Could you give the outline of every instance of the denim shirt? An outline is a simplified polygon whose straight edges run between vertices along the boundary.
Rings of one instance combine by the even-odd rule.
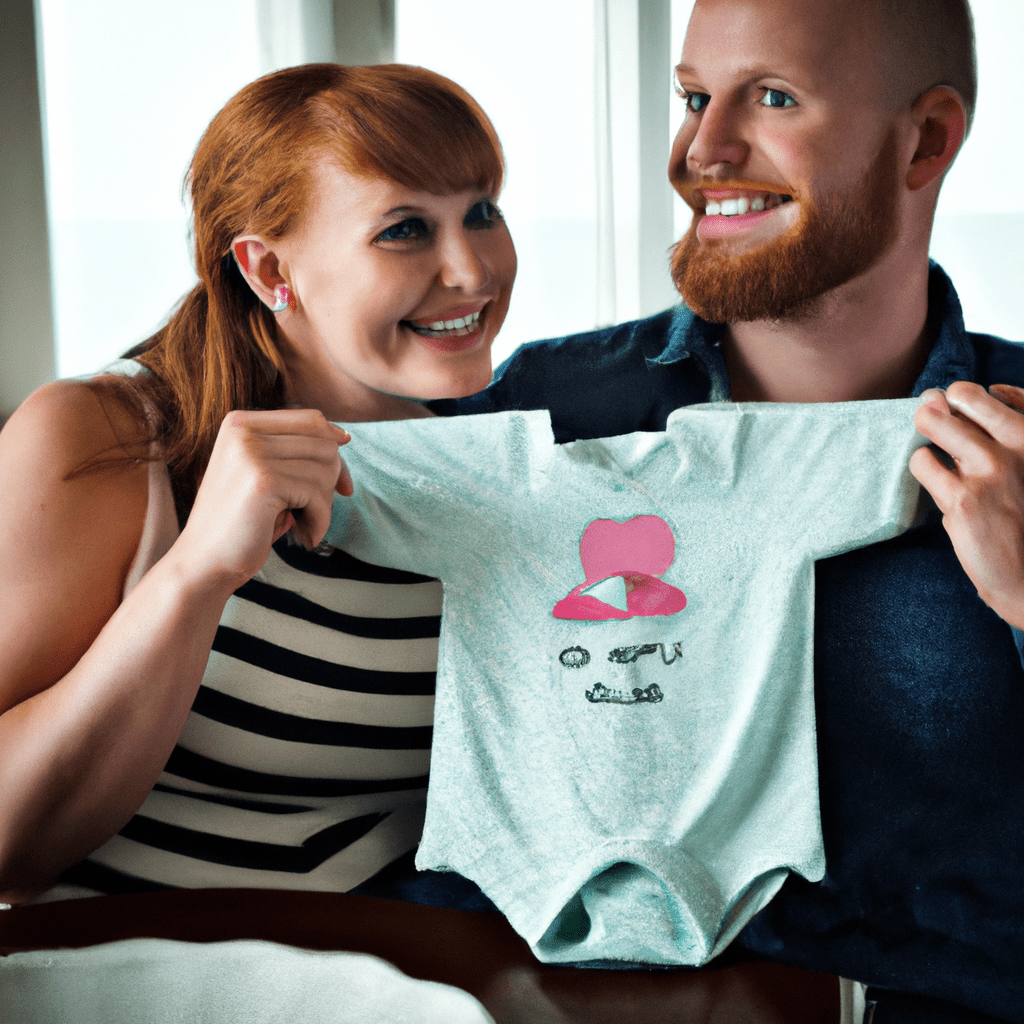
[[[816,884],[792,875],[772,902],[746,926],[736,943],[757,955],[851,978],[890,990],[956,1005],[933,1019],[980,1020],[971,1011],[1024,1022],[1024,677],[1013,630],[983,603],[959,563],[933,505],[924,522],[896,539],[817,562],[815,578],[815,685],[821,806],[827,875]],[[641,321],[522,347],[503,365],[490,389],[469,399],[435,404],[441,414],[548,407],[558,441],[662,428],[669,411],[686,404],[729,399],[729,383],[721,348],[722,330],[680,306]],[[929,317],[938,334],[912,394],[960,380],[1024,385],[1024,348],[992,337],[966,332],[959,302],[948,276],[932,263],[929,280]]]
[[[707,323],[682,305],[645,319],[567,337],[534,342],[521,346],[498,370],[490,388],[466,399],[434,402],[431,407],[441,415],[492,412],[507,409],[550,408],[557,442],[645,430],[662,431],[669,412],[683,405],[730,400],[730,387],[722,349],[723,325]],[[1024,349],[989,336],[966,332],[961,307],[951,281],[937,264],[931,263],[929,281],[929,321],[937,326],[937,335],[926,364],[910,395],[917,396],[930,387],[944,388],[955,380],[1013,383],[1024,379]]]

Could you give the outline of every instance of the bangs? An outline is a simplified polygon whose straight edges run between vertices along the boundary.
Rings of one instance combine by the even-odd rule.
[[[316,102],[331,123],[328,132],[337,138],[340,161],[351,172],[385,176],[408,188],[440,195],[475,189],[496,196],[503,184],[504,162],[499,140],[488,118],[470,96],[448,79],[422,68],[403,65],[377,65],[372,67],[347,69],[351,78],[349,90],[321,93]]]

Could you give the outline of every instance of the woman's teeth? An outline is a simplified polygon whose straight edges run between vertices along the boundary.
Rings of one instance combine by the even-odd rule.
[[[711,216],[732,216],[743,215],[749,212],[761,212],[772,209],[792,200],[789,196],[777,195],[771,195],[767,201],[761,197],[757,197],[751,200],[744,197],[723,200],[719,202],[708,201],[705,208],[705,214]]]
[[[433,321],[428,324],[423,324],[412,321],[404,321],[408,326],[416,332],[426,336],[437,334],[449,334],[454,332],[457,336],[471,333],[480,317],[480,310],[466,316],[449,320],[443,320]]]

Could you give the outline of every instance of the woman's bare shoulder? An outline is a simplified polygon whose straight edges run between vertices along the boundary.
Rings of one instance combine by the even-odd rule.
[[[37,691],[67,671],[90,644],[120,602],[122,584],[139,544],[148,500],[148,472],[146,460],[128,457],[133,450],[145,453],[145,426],[128,406],[86,382],[62,381],[41,387],[20,406],[0,432],[0,591],[4,608],[0,623],[0,710]]]
[[[128,456],[145,453],[147,425],[137,409],[120,394],[115,377],[100,377],[90,381],[62,380],[45,385],[31,394],[12,415],[0,434],[0,456],[30,452],[57,471],[72,473],[83,464],[106,454]]]

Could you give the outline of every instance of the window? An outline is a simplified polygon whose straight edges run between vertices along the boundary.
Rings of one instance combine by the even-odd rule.
[[[466,85],[492,117],[505,145],[509,173],[503,205],[521,256],[519,282],[497,352],[502,357],[521,341],[576,331],[653,312],[675,301],[667,270],[667,248],[690,219],[668,186],[664,170],[680,105],[671,95],[671,74],[692,0],[395,0],[395,58],[432,67]],[[154,0],[38,1],[58,375],[90,373],[154,330],[193,281],[179,187],[190,153],[210,117],[238,87],[272,67],[323,57],[339,48],[339,9],[377,0]],[[1024,7],[1016,0],[974,0],[982,84],[973,136],[947,178],[940,202],[931,251],[957,281],[970,327],[1024,339],[1024,322],[1017,299],[1017,259],[1024,230],[1024,199],[1009,179],[1024,154],[1024,139],[1004,126],[1014,123],[1015,40],[1024,35]]]

